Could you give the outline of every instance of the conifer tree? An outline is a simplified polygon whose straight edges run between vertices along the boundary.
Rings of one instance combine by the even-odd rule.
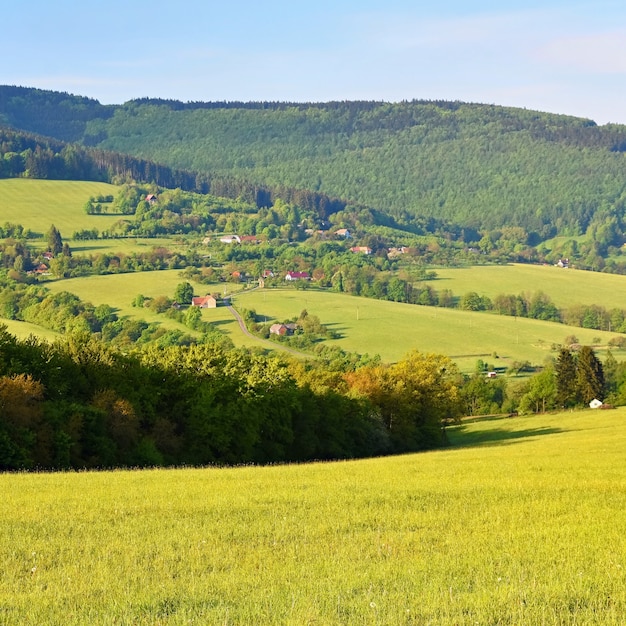
[[[580,351],[577,362],[577,387],[580,400],[586,404],[595,399],[602,400],[604,395],[604,388],[605,384],[602,364],[595,354],[592,348],[588,346],[583,346]]]
[[[568,348],[561,348],[557,358],[555,366],[556,378],[556,401],[559,406],[566,407],[572,406],[576,404],[578,400],[577,385],[577,370],[576,363],[572,354]]]
[[[63,243],[61,235],[58,229],[52,224],[47,234],[47,241],[49,250],[55,255],[61,253],[63,250]]]

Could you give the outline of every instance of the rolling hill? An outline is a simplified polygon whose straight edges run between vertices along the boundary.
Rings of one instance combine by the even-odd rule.
[[[172,167],[224,176],[251,184],[305,189],[376,209],[407,225],[419,218],[441,218],[468,227],[491,229],[514,225],[521,226],[538,241],[558,234],[577,235],[613,219],[616,227],[603,237],[617,246],[623,238],[623,219],[626,206],[625,168],[626,127],[613,125],[600,127],[590,120],[495,106],[452,102],[411,101],[393,104],[380,102],[288,103],[186,103],[156,100],[134,100],[118,106],[103,106],[93,100],[37,90],[0,87],[0,119],[8,125],[163,163]]]

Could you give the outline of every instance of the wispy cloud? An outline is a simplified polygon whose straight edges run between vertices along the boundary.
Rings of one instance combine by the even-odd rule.
[[[539,11],[488,13],[463,17],[441,18],[419,18],[412,15],[367,14],[359,17],[357,22],[371,43],[389,49],[400,49],[446,47],[455,47],[471,45],[485,46],[520,38],[545,20],[545,12]]]
[[[567,67],[573,70],[606,74],[619,74],[626,73],[626,29],[610,31],[578,36],[560,37],[538,48],[535,52],[537,59]]]

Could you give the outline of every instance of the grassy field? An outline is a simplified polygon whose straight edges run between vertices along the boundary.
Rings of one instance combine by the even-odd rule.
[[[504,266],[478,266],[463,268],[437,268],[437,280],[427,283],[437,290],[450,289],[457,297],[471,291],[493,298],[499,294],[508,294],[533,293],[540,290],[549,295],[553,302],[560,307],[566,307],[577,304],[599,304],[608,309],[615,308],[626,309],[626,276],[559,268],[552,266],[513,264]]]
[[[265,624],[271,625],[334,624],[435,624],[439,626],[473,624],[624,624],[626,598],[626,409],[506,419],[469,421],[449,433],[455,447],[428,453],[362,461],[259,468],[191,469],[127,472],[0,475],[2,486],[0,624],[92,625]]]
[[[149,322],[158,322],[167,328],[182,330],[187,333],[193,334],[189,329],[175,321],[144,308],[135,308],[130,305],[138,293],[148,297],[154,297],[163,295],[173,298],[177,285],[186,280],[180,277],[180,270],[162,270],[164,271],[145,272],[83,277],[79,278],[46,282],[45,286],[54,292],[68,291],[95,305],[108,304],[116,309],[118,316],[127,316],[144,319]],[[225,307],[202,310],[203,320],[213,322],[230,337],[236,345],[248,345],[256,343],[243,335],[235,319]],[[229,294],[240,289],[240,285],[235,284],[203,285],[193,283],[196,295],[216,292]]]
[[[27,338],[30,334],[48,341],[53,341],[61,336],[59,333],[28,322],[5,319],[0,317],[0,325],[6,325],[8,332],[21,339]]]
[[[44,236],[52,223],[58,228],[65,240],[70,239],[74,231],[97,228],[100,232],[105,230],[116,221],[120,219],[120,215],[87,215],[83,210],[84,204],[93,196],[115,194],[118,187],[104,183],[83,181],[61,181],[26,179],[0,179],[0,222],[18,223]]]
[[[513,361],[529,361],[534,364],[541,364],[550,353],[552,343],[562,343],[566,336],[576,334],[581,343],[590,345],[598,338],[603,346],[613,334],[567,326],[549,322],[440,308],[419,306],[361,298],[328,292],[284,290],[258,290],[237,295],[235,301],[240,308],[254,309],[259,316],[277,320],[298,316],[303,309],[320,317],[320,321],[343,335],[335,343],[346,350],[379,355],[386,361],[396,361],[413,348],[426,352],[434,352],[449,355],[463,370],[472,370],[478,358],[500,366],[508,365]],[[493,357],[494,352],[500,357],[496,361]]]
[[[58,228],[64,240],[69,242],[73,254],[121,253],[146,252],[159,245],[173,250],[181,245],[173,238],[129,238],[77,241],[71,239],[73,233],[80,230],[97,228],[100,233],[108,228],[123,216],[117,215],[88,215],[84,213],[83,206],[91,196],[106,195],[115,195],[118,187],[104,183],[84,181],[59,181],[28,179],[0,179],[0,224],[7,222],[18,223],[41,235],[40,247],[45,248],[45,234],[52,223]]]
[[[234,300],[239,308],[255,309],[258,316],[273,320],[297,317],[303,309],[319,316],[322,322],[342,335],[341,339],[329,341],[328,345],[338,345],[344,349],[361,353],[378,354],[386,361],[397,361],[412,348],[449,355],[464,371],[472,371],[479,357],[499,367],[509,366],[513,361],[527,361],[540,366],[550,353],[551,345],[561,343],[567,335],[575,334],[583,344],[591,345],[599,338],[598,352],[601,357],[603,347],[614,334],[533,320],[447,309],[401,304],[314,290],[267,289],[238,292]],[[165,295],[172,297],[176,287],[182,280],[177,270],[98,276],[50,282],[45,284],[53,291],[67,290],[96,305],[106,303],[116,308],[119,314],[140,317],[149,321],[160,321],[168,327],[180,328],[175,322],[144,309],[133,308],[130,303],[139,292],[147,296]],[[216,324],[238,345],[254,345],[258,342],[243,335],[234,319],[224,307],[203,311],[203,318]],[[236,284],[222,284],[209,286],[195,285],[196,295],[227,289],[231,293],[240,288]]]

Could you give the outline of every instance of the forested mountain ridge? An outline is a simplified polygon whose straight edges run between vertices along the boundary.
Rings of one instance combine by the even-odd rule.
[[[352,204],[369,206],[407,225],[417,217],[435,217],[485,231],[507,225],[520,226],[540,240],[559,234],[576,236],[612,223],[606,245],[622,245],[626,207],[626,126],[617,125],[598,126],[591,120],[490,105],[443,102],[412,101],[394,104],[379,102],[284,103],[190,103],[144,98],[116,106],[104,106],[91,99],[14,87],[0,87],[0,119],[14,127],[39,132],[190,171],[204,172],[254,186],[311,190]]]

